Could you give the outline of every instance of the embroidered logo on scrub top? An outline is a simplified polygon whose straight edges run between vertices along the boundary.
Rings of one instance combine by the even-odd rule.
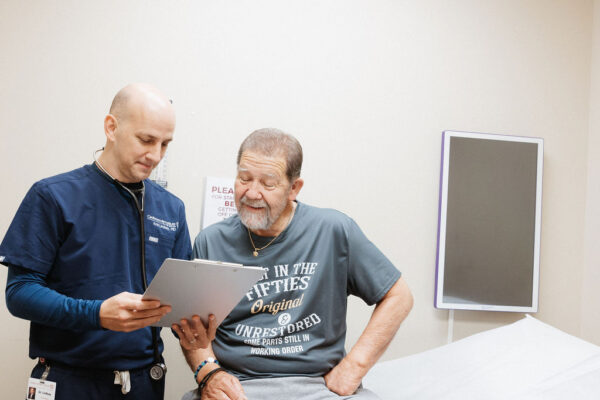
[[[159,239],[158,238],[153,236],[149,236],[149,241],[151,242],[158,243]]]
[[[147,215],[147,219],[152,222],[153,225],[161,229],[173,232],[177,231],[177,230],[179,226],[179,222],[178,221],[174,222],[171,222],[160,219],[151,215]]]

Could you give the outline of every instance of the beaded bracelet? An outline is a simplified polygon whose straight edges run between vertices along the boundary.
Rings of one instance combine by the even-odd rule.
[[[209,357],[200,364],[196,369],[194,375],[194,380],[197,381],[197,377],[202,367],[206,365],[206,364],[210,362],[220,365],[218,361],[218,360],[215,359],[211,357]]]
[[[207,373],[202,380],[199,385],[198,390],[198,394],[201,399],[202,393],[202,392],[204,388],[210,379],[213,375],[220,371],[224,371],[224,369],[220,367],[217,367],[217,368]]]

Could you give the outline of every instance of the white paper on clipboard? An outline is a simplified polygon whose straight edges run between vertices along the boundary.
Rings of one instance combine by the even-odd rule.
[[[170,305],[173,310],[152,326],[170,327],[174,323],[179,324],[182,318],[190,319],[194,315],[198,315],[206,325],[209,314],[214,314],[218,325],[225,318],[251,288],[264,274],[264,269],[259,267],[248,267],[238,264],[195,259],[191,261],[167,258],[143,295],[144,299],[160,300],[162,304]]]

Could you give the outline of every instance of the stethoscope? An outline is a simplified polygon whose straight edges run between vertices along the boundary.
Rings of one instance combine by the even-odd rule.
[[[93,158],[100,171],[103,173],[122,189],[129,193],[133,199],[140,218],[141,254],[141,263],[142,279],[144,290],[146,290],[148,286],[146,275],[145,254],[145,239],[144,216],[145,183],[142,181],[141,195],[139,200],[137,195],[132,190],[128,188],[109,174],[99,161],[97,157],[97,153],[104,151],[104,146],[93,153]],[[151,327],[153,345],[154,359],[154,363],[150,370],[150,376],[152,379],[157,381],[163,378],[167,372],[167,368],[165,364],[161,362],[158,345],[158,332],[156,327]]]

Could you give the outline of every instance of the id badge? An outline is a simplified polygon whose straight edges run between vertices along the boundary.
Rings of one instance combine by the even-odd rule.
[[[56,383],[51,381],[46,380],[42,380],[34,378],[29,378],[28,383],[28,387],[27,392],[25,398],[27,400],[55,400]]]

